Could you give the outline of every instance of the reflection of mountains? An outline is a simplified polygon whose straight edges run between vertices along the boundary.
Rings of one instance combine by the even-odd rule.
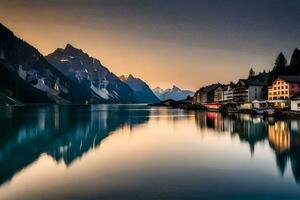
[[[258,142],[262,142],[268,140],[271,148],[274,150],[276,157],[276,163],[279,170],[283,175],[289,159],[291,162],[291,166],[294,177],[297,182],[300,183],[300,121],[290,120],[270,122],[259,117],[252,117],[249,115],[239,114],[234,114],[227,116],[219,113],[207,112],[201,112],[195,114],[197,125],[202,129],[213,129],[219,132],[228,132],[233,135],[238,135],[241,141],[246,142],[250,145],[251,154],[253,154],[255,146]]]
[[[57,161],[63,161],[68,165],[88,151],[100,144],[100,142],[112,132],[125,125],[132,127],[147,122],[149,114],[149,110],[141,109],[136,110],[130,109],[120,106],[112,106],[100,105],[98,106],[92,106],[60,107],[56,106],[50,107],[16,108],[9,110],[0,110],[0,127],[1,131],[0,144],[0,184],[8,180],[17,172],[36,160],[42,153],[46,153],[50,155]]]

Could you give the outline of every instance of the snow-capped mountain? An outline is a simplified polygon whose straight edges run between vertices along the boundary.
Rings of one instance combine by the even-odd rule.
[[[185,99],[189,96],[193,96],[194,94],[194,92],[189,90],[182,90],[174,85],[172,88],[166,89],[165,90],[159,87],[157,87],[152,90],[157,97],[162,101],[170,99],[176,100],[176,101]]]
[[[148,85],[142,80],[131,75],[131,74],[129,75],[123,75],[119,77],[121,80],[130,86],[134,93],[137,103],[156,103],[160,101],[152,91]]]
[[[100,61],[92,57],[91,57],[80,49],[78,49],[69,44],[68,43],[64,49],[59,48],[52,53],[46,56],[47,60],[59,70],[67,76],[81,85],[90,90],[96,95],[106,100],[111,103],[135,103],[135,100],[133,92],[129,86],[125,83],[121,81],[118,77],[102,65]]]
[[[2,89],[6,90],[10,97],[25,103],[78,103],[80,104],[90,102],[93,98],[90,92],[84,89],[77,83],[69,79],[58,70],[50,64],[48,62],[36,49],[29,44],[15,36],[13,32],[12,32],[0,23],[0,84]]]

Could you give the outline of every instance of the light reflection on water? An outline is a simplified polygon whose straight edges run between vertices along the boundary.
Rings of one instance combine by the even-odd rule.
[[[81,199],[118,198],[122,199],[143,198],[149,199],[158,198],[243,198],[247,197],[254,199],[259,197],[268,198],[300,197],[300,121],[294,120],[279,121],[246,115],[230,115],[224,116],[219,113],[205,112],[196,112],[164,108],[151,108],[140,105],[97,105],[93,106],[54,106],[1,108],[0,113],[0,126],[1,130],[0,147],[0,199]]]

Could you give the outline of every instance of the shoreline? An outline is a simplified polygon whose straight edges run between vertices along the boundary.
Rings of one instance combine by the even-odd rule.
[[[300,112],[296,111],[287,110],[283,110],[271,108],[268,109],[274,109],[274,113],[270,114],[266,113],[268,112],[264,112],[263,113],[264,109],[245,109],[241,110],[233,109],[210,109],[205,107],[201,105],[186,104],[182,104],[174,102],[171,102],[173,103],[167,105],[163,103],[157,104],[150,104],[147,106],[156,106],[158,107],[165,106],[173,108],[177,108],[186,110],[199,111],[217,112],[219,113],[230,114],[234,113],[243,114],[248,114],[254,116],[275,117],[273,118],[280,119],[300,119]],[[260,113],[256,112],[258,111],[263,111]]]

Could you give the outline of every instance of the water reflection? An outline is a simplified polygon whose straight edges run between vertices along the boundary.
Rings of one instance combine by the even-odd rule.
[[[200,197],[204,193],[208,196],[212,194],[218,196],[235,194],[240,197],[248,197],[250,192],[258,193],[266,190],[266,195],[271,193],[282,194],[293,197],[299,194],[296,182],[300,184],[300,122],[296,120],[277,120],[270,118],[254,117],[244,114],[223,114],[211,112],[196,112],[163,108],[151,108],[143,106],[109,105],[99,105],[95,106],[59,106],[0,108],[0,193],[13,197],[21,197],[25,192],[30,200],[32,196],[42,197],[44,192],[64,198],[73,197],[77,195],[88,198],[110,197],[114,194],[131,198],[143,191],[149,198],[153,197]],[[53,164],[52,174],[43,176],[44,178],[53,175],[56,181],[51,186],[42,179],[41,184],[34,177],[30,190],[39,193],[31,196],[27,191],[17,193],[15,188],[23,188],[25,183],[19,180],[11,181],[13,177],[30,176],[37,171],[42,171],[49,163]],[[65,165],[65,171],[55,167]],[[30,169],[23,173],[18,173],[25,168]],[[5,182],[12,183],[10,188]],[[74,162],[82,157],[81,162]],[[80,190],[84,186],[89,189]],[[73,181],[78,179],[78,184]],[[212,192],[217,188],[218,192]],[[166,195],[160,196],[160,192]],[[162,186],[164,191],[160,191]]]
[[[144,123],[148,120],[149,110],[145,109],[137,109],[133,108],[129,109],[125,106],[114,106],[100,105],[98,106],[87,106],[61,107],[57,106],[45,107],[19,107],[0,110],[0,128],[1,132],[0,143],[0,184],[12,178],[13,175],[33,162],[42,154],[45,153],[51,156],[58,162],[63,161],[67,166],[87,152],[100,144],[102,140],[115,130],[123,126],[128,126],[131,128]]]
[[[300,183],[300,121],[294,120],[275,120],[271,118],[270,119],[257,116],[254,117],[246,114],[232,114],[228,115],[214,112],[200,112],[195,114],[196,123],[200,129],[213,129],[218,131],[216,133],[228,132],[233,135],[237,135],[241,142],[245,142],[249,143],[251,155],[253,155],[255,150],[255,145],[260,142],[268,141],[275,154],[277,167],[283,176],[289,159],[291,162],[291,166],[294,177],[297,183]]]

